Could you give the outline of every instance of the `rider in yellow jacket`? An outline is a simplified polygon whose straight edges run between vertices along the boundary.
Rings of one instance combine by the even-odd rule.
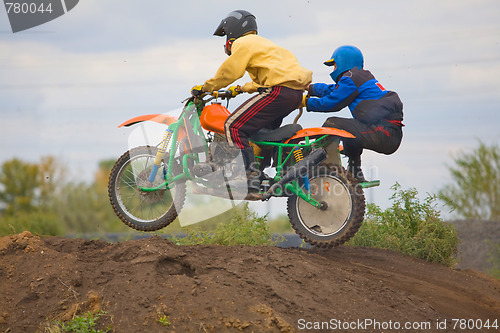
[[[242,77],[247,71],[252,80],[241,87],[241,91],[251,93],[255,92],[260,88],[267,88],[275,86],[283,86],[292,89],[302,91],[312,80],[312,72],[300,66],[299,62],[292,52],[286,49],[277,45],[271,41],[254,33],[250,32],[234,41],[231,46],[231,55],[220,67],[213,78],[206,81],[203,87],[203,91],[215,91],[225,87]]]
[[[280,126],[283,118],[301,105],[303,92],[312,80],[312,72],[302,67],[293,53],[263,37],[257,35],[257,27],[255,16],[245,10],[238,10],[230,13],[221,22],[214,34],[218,36],[227,36],[225,50],[229,57],[220,67],[213,78],[206,81],[203,86],[195,86],[192,90],[193,95],[198,95],[205,91],[209,92],[216,91],[229,85],[243,76],[247,71],[252,80],[241,87],[235,86],[229,88],[234,96],[242,92],[260,92],[239,106],[228,118],[225,123],[225,134],[229,145],[241,151],[248,179],[248,186],[250,190],[259,190],[258,171],[253,165],[255,161],[254,153],[248,138],[262,128],[274,129]]]

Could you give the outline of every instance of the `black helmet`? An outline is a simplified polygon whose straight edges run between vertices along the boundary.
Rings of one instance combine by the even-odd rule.
[[[228,14],[221,22],[215,31],[213,35],[220,36],[226,36],[226,53],[230,54],[229,48],[234,40],[251,31],[257,32],[257,25],[255,16],[249,12],[244,10],[237,10]]]

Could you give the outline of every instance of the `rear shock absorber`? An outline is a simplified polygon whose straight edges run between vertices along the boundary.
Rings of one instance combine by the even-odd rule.
[[[296,162],[297,163],[303,160],[304,158],[303,153],[301,148],[296,147],[293,152],[294,157]],[[309,193],[310,189],[310,183],[308,178],[307,175],[303,175],[302,178],[304,185],[304,187]]]
[[[149,182],[152,184],[161,165],[161,163],[169,146],[173,132],[173,131],[167,128],[162,141],[159,146],[158,149],[155,159],[153,167],[149,178]]]

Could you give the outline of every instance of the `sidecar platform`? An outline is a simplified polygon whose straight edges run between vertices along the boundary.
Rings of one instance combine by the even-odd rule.
[[[361,187],[364,188],[368,188],[375,187],[380,185],[380,180],[375,180],[373,181],[368,181],[360,183]]]

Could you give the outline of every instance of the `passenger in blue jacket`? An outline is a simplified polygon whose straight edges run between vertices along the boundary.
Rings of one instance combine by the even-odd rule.
[[[324,122],[323,127],[332,127],[345,130],[354,135],[356,139],[345,139],[343,143],[344,152],[349,158],[348,170],[361,182],[366,181],[361,169],[361,155],[364,148],[385,154],[392,154],[399,148],[402,138],[403,105],[396,92],[386,90],[368,70],[363,69],[364,61],[361,51],[357,47],[345,45],[336,49],[331,58],[324,63],[328,66],[334,66],[334,70],[330,75],[336,84],[328,84],[320,83],[310,84],[308,88],[308,95],[304,97],[302,105],[312,112],[336,112],[348,106],[353,118],[330,117]]]

